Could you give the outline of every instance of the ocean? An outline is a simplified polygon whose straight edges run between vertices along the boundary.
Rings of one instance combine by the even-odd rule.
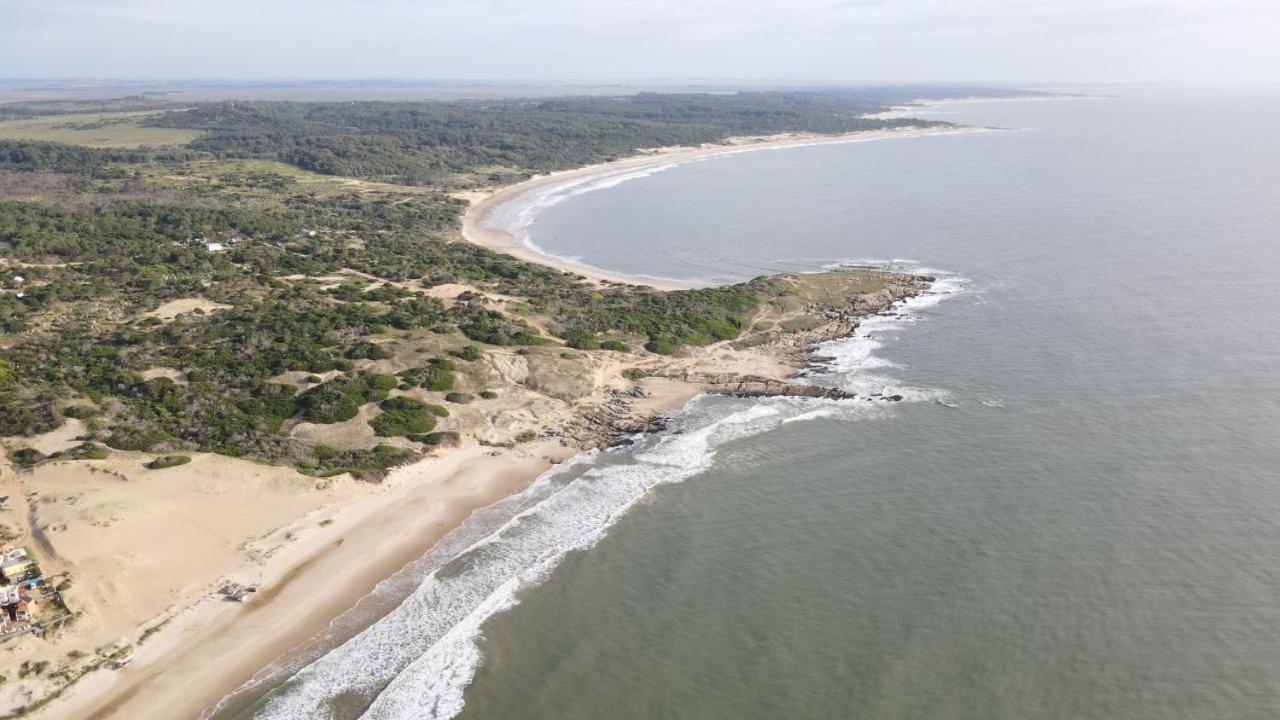
[[[853,262],[935,273],[941,281],[901,313],[865,322],[854,337],[822,346],[830,361],[808,373],[808,382],[904,394],[905,402],[698,398],[664,431],[624,448],[584,456],[543,476],[529,490],[481,513],[370,600],[368,628],[354,616],[328,642],[266,675],[258,689],[230,701],[217,718],[419,719],[771,718],[1269,718],[1280,714],[1280,290],[1280,92],[1273,88],[1121,88],[1084,88],[1097,97],[942,104],[919,115],[1005,130],[748,152],[679,164],[579,191],[523,217],[530,239],[548,252],[616,271],[707,283]]]

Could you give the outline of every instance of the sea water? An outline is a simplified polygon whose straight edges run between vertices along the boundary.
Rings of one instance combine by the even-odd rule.
[[[933,292],[821,349],[831,360],[808,373],[808,382],[905,395],[905,402],[700,398],[676,418],[671,430],[551,471],[525,492],[477,516],[386,591],[388,611],[286,665],[224,710],[226,718],[441,718],[1267,718],[1280,714],[1280,293],[1280,91],[1254,88],[1127,88],[1088,89],[1095,98],[943,105],[928,117],[1004,127],[1006,131],[752,152],[678,165],[550,203],[525,223],[540,247],[612,270],[711,283],[853,261],[936,273]]]

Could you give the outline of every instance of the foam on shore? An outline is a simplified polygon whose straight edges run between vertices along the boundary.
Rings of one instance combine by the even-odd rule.
[[[634,447],[585,455],[543,474],[526,490],[476,514],[398,580],[418,583],[399,605],[372,624],[322,653],[306,654],[260,678],[264,685],[280,683],[260,700],[254,719],[287,720],[302,717],[374,720],[400,720],[455,717],[463,709],[464,694],[482,660],[480,640],[485,620],[517,604],[521,593],[545,579],[569,553],[593,547],[628,510],[660,485],[685,481],[711,468],[719,448],[732,441],[766,432],[786,424],[824,417],[852,421],[892,414],[894,404],[871,399],[835,400],[800,398],[741,399],[704,396],[692,401],[673,422],[673,431],[642,437]],[[873,335],[917,318],[917,313],[964,289],[961,278],[943,278],[927,293],[899,304],[894,314],[867,319],[858,335],[822,346],[833,360],[820,371],[846,387],[898,388],[893,379],[877,372],[892,365],[874,354],[882,345]],[[938,400],[938,391],[901,388],[905,401]],[[390,585],[388,593],[405,594]]]

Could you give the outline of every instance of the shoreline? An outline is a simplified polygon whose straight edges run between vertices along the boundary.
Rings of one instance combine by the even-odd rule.
[[[806,133],[788,133],[766,136],[730,138],[721,143],[692,147],[668,147],[644,150],[642,154],[621,159],[537,176],[515,184],[493,189],[454,193],[455,197],[471,202],[462,219],[461,233],[464,240],[494,251],[584,277],[596,282],[646,286],[659,290],[690,289],[707,286],[699,282],[615,272],[552,254],[519,239],[509,230],[487,225],[497,210],[515,204],[538,192],[547,192],[566,185],[584,184],[607,178],[710,158],[749,152],[833,144],[845,144],[895,138],[969,134],[997,131],[997,127],[961,126],[934,128],[907,126],[890,130],[873,130],[833,135]]]
[[[264,589],[243,605],[207,597],[183,609],[158,625],[163,628],[134,652],[131,666],[119,671],[97,671],[72,684],[60,696],[27,716],[47,720],[103,720],[120,717],[142,720],[209,717],[221,701],[243,689],[269,669],[306,648],[389,579],[427,553],[475,512],[519,493],[547,471],[589,450],[557,439],[546,439],[502,449],[474,443],[394,469],[374,492],[354,500],[340,500],[323,510],[337,510],[333,522],[286,546],[260,566],[246,560],[235,575],[260,583]],[[661,416],[678,410],[702,390],[690,384],[656,382],[643,404],[646,412]],[[309,513],[289,525],[299,529],[316,518]]]
[[[906,104],[889,106],[885,111],[864,116],[869,119],[894,119],[908,117],[914,118],[919,113],[941,108],[963,105],[983,103],[1007,103],[1031,101],[1060,100],[1090,100],[1109,99],[1113,96],[1101,95],[1042,92],[1043,94],[1001,97],[981,97],[918,99]]]
[[[238,577],[253,576],[265,589],[244,606],[205,598],[173,614],[154,637],[137,648],[132,666],[118,672],[92,672],[30,716],[55,720],[103,720],[116,717],[163,720],[179,717],[207,717],[220,702],[245,687],[277,663],[301,651],[385,581],[429,551],[476,510],[517,494],[550,468],[589,449],[580,440],[552,439],[501,449],[473,444],[396,469],[382,487],[355,499],[337,500],[323,509],[337,512],[331,524],[308,531],[261,564],[244,563],[236,572]],[[637,157],[542,176],[477,197],[462,219],[464,239],[528,260],[583,275],[595,281],[646,285],[661,289],[692,286],[656,283],[650,279],[587,269],[523,245],[508,233],[480,227],[495,207],[539,189],[677,162],[746,151],[938,134],[981,132],[982,128],[905,129],[834,136],[791,135],[739,140],[737,144],[695,148],[660,149]],[[716,362],[708,353],[683,364],[684,376],[656,373],[641,382],[647,395],[632,408],[652,419],[673,412],[704,391],[731,394],[780,394],[795,368],[780,360],[765,368],[755,362]],[[831,325],[825,338],[801,332],[792,342],[807,347],[852,331],[847,319]],[[315,513],[307,513],[289,526],[314,525]],[[752,389],[739,384],[746,377],[759,384]]]
[[[178,613],[154,639],[138,648],[133,665],[123,671],[92,673],[33,716],[44,718],[108,718],[123,710],[137,718],[195,718],[271,664],[320,633],[388,577],[426,552],[472,512],[521,490],[546,469],[563,460],[557,448],[542,445],[494,454],[489,448],[473,444],[438,458],[431,458],[394,470],[384,491],[347,504],[332,524],[289,546],[258,569],[264,590],[243,606],[207,598]]]

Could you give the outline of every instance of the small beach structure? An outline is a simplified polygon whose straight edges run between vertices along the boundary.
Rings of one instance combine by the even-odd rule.
[[[119,670],[124,668],[131,664],[134,658],[131,654],[127,656],[111,660],[106,663],[106,668],[113,670]]]
[[[46,581],[33,555],[24,547],[2,546],[0,550],[0,639],[6,639],[29,632],[42,637],[46,630],[67,620],[71,615],[56,587]]]
[[[256,584],[244,585],[234,581],[230,581],[219,588],[218,593],[223,596],[225,600],[235,602],[243,603],[248,599],[249,595],[258,591],[260,586]]]
[[[24,548],[15,548],[0,556],[0,576],[5,582],[15,584],[24,581],[35,566],[34,560]]]

